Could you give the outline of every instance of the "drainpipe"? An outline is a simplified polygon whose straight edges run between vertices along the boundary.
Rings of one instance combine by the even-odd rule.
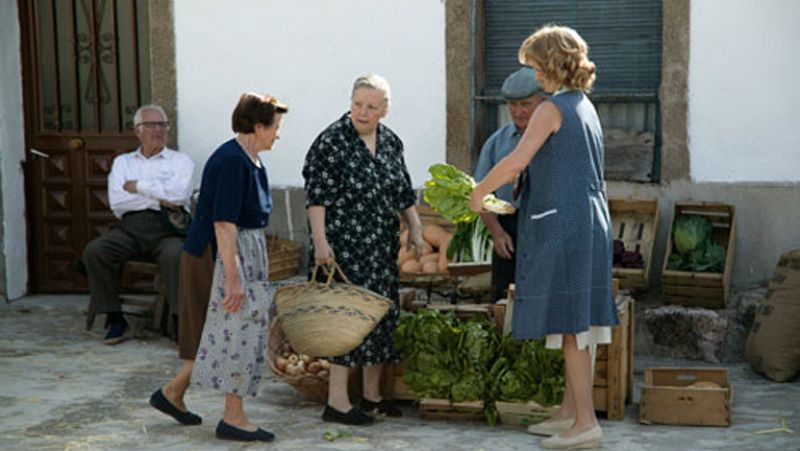
[[[476,148],[477,110],[477,59],[478,61],[477,46],[478,42],[477,37],[477,25],[478,0],[471,0],[471,39],[472,43],[471,48],[471,107],[470,150],[470,164],[469,173],[473,172],[477,161]]]

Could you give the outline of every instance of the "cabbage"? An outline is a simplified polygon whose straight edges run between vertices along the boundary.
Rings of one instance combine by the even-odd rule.
[[[685,254],[698,248],[699,245],[710,239],[712,231],[712,224],[706,217],[695,215],[681,215],[676,219],[673,234],[675,246],[679,253]]]
[[[695,215],[681,215],[676,218],[673,231],[674,252],[670,254],[667,264],[667,269],[671,270],[695,272],[722,272],[724,267],[726,253],[725,248],[712,240],[713,225],[709,219],[703,216]]]

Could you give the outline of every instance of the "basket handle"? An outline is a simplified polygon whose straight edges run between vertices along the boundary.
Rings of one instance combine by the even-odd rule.
[[[327,279],[324,285],[329,285],[332,283],[337,272],[341,277],[345,283],[351,283],[349,279],[335,260],[330,263],[324,264],[316,264],[312,272],[311,280],[316,282],[318,270],[321,266],[327,274]]]

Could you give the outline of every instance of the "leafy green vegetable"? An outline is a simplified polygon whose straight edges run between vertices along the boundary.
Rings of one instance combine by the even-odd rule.
[[[681,215],[676,218],[673,231],[674,252],[670,254],[667,264],[667,269],[672,270],[698,272],[723,272],[726,250],[712,240],[713,225],[710,220],[704,216],[694,215]]]
[[[457,319],[452,312],[444,314],[434,310],[423,309],[414,314],[403,312],[394,336],[394,342],[406,363],[404,381],[417,396],[449,399],[456,402],[470,400],[482,400],[486,403],[484,412],[489,424],[493,424],[498,419],[494,401],[499,400],[519,401],[533,399],[545,406],[559,403],[563,395],[563,356],[560,351],[546,350],[542,341],[525,341],[513,339],[510,335],[499,337],[492,323],[486,317],[481,316],[462,321]]]
[[[345,438],[350,437],[353,435],[351,431],[344,429],[325,429],[323,433],[323,438],[327,441],[333,441],[341,438]]]
[[[469,209],[470,196],[476,184],[472,177],[451,165],[447,164],[433,164],[428,169],[433,178],[425,182],[424,199],[433,209],[441,214],[449,221],[456,224],[463,222],[473,222],[478,218],[478,214]],[[485,207],[490,210],[501,214],[514,212],[514,208],[506,202],[498,199],[493,195],[488,195],[483,200]]]
[[[460,262],[489,262],[491,258],[493,246],[491,235],[488,229],[482,221],[467,222],[457,223],[454,234],[450,241],[447,251],[447,256],[449,260]]]

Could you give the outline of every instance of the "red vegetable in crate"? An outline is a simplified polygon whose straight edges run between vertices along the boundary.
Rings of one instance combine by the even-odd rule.
[[[615,239],[613,243],[613,266],[621,268],[644,268],[644,260],[642,254],[637,251],[627,251],[624,244],[621,240]]]

